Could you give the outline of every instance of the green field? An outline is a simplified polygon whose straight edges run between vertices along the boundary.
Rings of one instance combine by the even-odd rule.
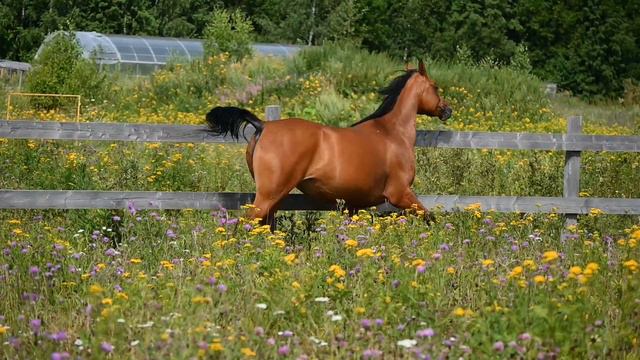
[[[498,214],[473,206],[455,213],[436,212],[436,222],[429,225],[414,216],[363,211],[354,216],[339,212],[282,213],[275,233],[243,218],[244,212],[105,210],[39,211],[0,211],[0,353],[3,358],[302,358],[521,358],[528,359],[587,358],[640,359],[640,247],[640,218],[608,215],[596,209],[579,218],[578,226],[565,230],[563,215]],[[85,106],[82,120],[200,124],[206,111],[213,105],[239,105],[261,114],[265,105],[281,103],[284,114],[342,127],[372,113],[380,99],[374,93],[403,67],[386,56],[354,49],[329,46],[310,50],[291,60],[249,58],[237,64],[224,55],[191,64],[175,64],[147,79],[110,79],[108,96]],[[17,140],[0,139],[0,188],[189,191],[254,191],[254,184],[245,166],[243,145],[158,144]],[[448,124],[420,117],[420,129],[550,132],[565,132],[567,115],[585,113],[585,133],[639,135],[638,109],[584,104],[568,97],[546,98],[541,80],[513,69],[431,62],[428,68],[455,112]],[[561,196],[563,152],[420,149],[417,153],[416,193],[428,194]],[[636,153],[583,153],[581,196],[640,198],[640,156]],[[11,110],[27,118],[65,120],[65,114],[29,108]],[[624,121],[609,121],[611,112],[624,113]]]

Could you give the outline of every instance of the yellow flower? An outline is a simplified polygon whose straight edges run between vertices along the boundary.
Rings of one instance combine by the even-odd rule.
[[[196,296],[192,298],[192,303],[195,304],[210,304],[212,303],[212,299],[210,297]]]
[[[214,342],[210,344],[209,345],[209,350],[214,351],[220,351],[224,350],[224,346],[218,342]]]
[[[446,271],[447,271],[448,274],[455,274],[456,272],[455,268],[453,267],[448,267]]]
[[[298,289],[302,286],[296,281],[294,281],[295,282],[292,282],[291,286],[293,287],[291,288]]]
[[[555,260],[559,258],[559,256],[558,252],[554,251],[547,251],[543,253],[542,260],[544,262],[550,262]]]
[[[589,212],[589,216],[594,217],[596,217],[600,215],[604,214],[604,211],[600,209],[596,208],[591,208]]]
[[[536,275],[533,279],[533,281],[537,284],[542,284],[546,282],[546,280],[545,276],[541,275]]]
[[[631,238],[636,240],[640,240],[640,229],[637,230],[632,233],[631,234]]]
[[[142,263],[142,260],[139,258],[134,258],[130,259],[130,262],[133,264],[138,264]]]
[[[583,273],[582,268],[579,266],[572,266],[569,270],[569,278],[574,278]]]
[[[346,240],[344,244],[345,244],[345,247],[349,248],[353,248],[357,247],[358,243],[358,242],[352,239],[348,239],[350,240]]]
[[[465,315],[465,310],[463,308],[459,307],[458,307],[454,309],[453,313],[455,316],[462,317]]]
[[[291,265],[295,263],[296,258],[296,254],[294,253],[284,256],[284,259],[287,264]]]
[[[361,249],[356,252],[356,256],[359,257],[373,257],[375,256],[375,252],[370,248],[364,248],[366,249]]]
[[[535,270],[537,269],[537,265],[536,264],[533,260],[528,259],[523,261],[523,266],[530,270]]]
[[[241,353],[247,357],[255,357],[256,355],[256,353],[251,349],[246,347],[241,349]]]
[[[490,267],[495,263],[494,260],[490,259],[484,259],[482,262],[482,266],[486,268],[489,267]]]
[[[103,298],[101,301],[102,304],[105,305],[112,305],[113,301],[111,298]]]
[[[224,234],[226,233],[226,229],[223,227],[220,227],[216,228],[215,232],[220,234]]]
[[[128,295],[126,293],[122,292],[118,292],[117,294],[116,292],[116,298],[124,300],[128,300]]]
[[[7,333],[7,329],[8,330],[11,328],[3,325],[0,325],[0,335],[3,335]]]
[[[417,260],[413,260],[411,264],[412,266],[417,267],[423,266],[427,263],[422,259],[415,259]]]
[[[524,270],[522,266],[517,266],[513,268],[509,275],[510,278],[517,277],[521,276]]]
[[[632,259],[632,260],[625,261],[623,264],[624,267],[635,273],[639,269],[639,265],[637,261]]]
[[[354,310],[356,314],[361,315],[365,313],[366,311],[367,310],[363,307],[356,307]]]
[[[97,284],[94,284],[90,286],[89,291],[91,294],[95,295],[99,294],[103,292],[103,288],[101,286]]]
[[[345,277],[346,273],[346,271],[342,269],[339,265],[331,265],[329,269],[330,272],[333,272],[336,277],[340,278]]]

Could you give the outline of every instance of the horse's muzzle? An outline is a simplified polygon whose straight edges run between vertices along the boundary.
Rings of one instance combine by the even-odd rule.
[[[440,112],[439,118],[441,121],[445,121],[450,118],[452,114],[452,110],[449,106],[442,108]]]

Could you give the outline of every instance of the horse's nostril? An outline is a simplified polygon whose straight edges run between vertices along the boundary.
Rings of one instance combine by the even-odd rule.
[[[445,108],[441,110],[440,118],[443,122],[444,121],[451,117],[452,113],[452,109],[448,107]]]

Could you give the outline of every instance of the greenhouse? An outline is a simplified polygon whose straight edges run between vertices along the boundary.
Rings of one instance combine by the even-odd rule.
[[[74,32],[76,38],[82,49],[84,58],[93,58],[101,69],[109,68],[134,75],[146,75],[163,66],[171,59],[190,61],[202,57],[204,53],[202,40],[195,39],[169,38],[142,36],[120,35],[108,35],[95,32]],[[267,56],[290,57],[300,50],[300,46],[276,44],[261,44],[257,43],[252,45],[256,54]],[[37,53],[54,37],[61,33],[56,32],[47,36]]]

